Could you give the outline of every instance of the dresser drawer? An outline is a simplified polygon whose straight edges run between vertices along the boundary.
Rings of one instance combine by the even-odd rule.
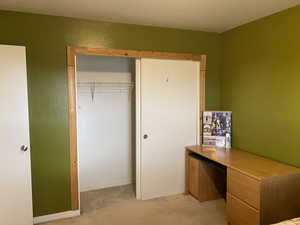
[[[257,209],[260,209],[260,193],[261,195],[260,188],[261,184],[259,181],[252,178],[233,169],[228,169],[227,191],[232,195],[247,203],[251,206]]]
[[[253,208],[247,204],[243,202],[237,198],[233,196],[228,193],[227,196],[227,211],[228,223],[231,225],[259,225],[260,223],[260,216],[259,211]]]

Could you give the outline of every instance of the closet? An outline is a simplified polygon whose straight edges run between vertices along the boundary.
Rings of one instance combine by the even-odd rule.
[[[134,76],[134,60],[129,58],[104,56],[78,55],[77,60],[77,123],[78,145],[79,179],[79,191],[83,192],[105,188],[130,184],[134,183],[134,148],[135,144],[134,123]]]
[[[70,47],[68,55],[70,110],[70,124],[72,175],[72,205],[74,209],[78,208],[80,193],[126,185],[131,187],[133,198],[142,200],[184,193],[185,187],[185,173],[184,146],[200,144],[200,108],[203,98],[199,94],[205,92],[201,90],[204,76],[200,79],[201,67],[200,63],[204,62],[205,69],[205,56],[199,56],[162,53],[142,53],[152,57],[140,58],[138,52],[128,52],[120,50],[89,49]],[[155,58],[156,54],[164,58]],[[73,96],[75,92],[76,100]]]

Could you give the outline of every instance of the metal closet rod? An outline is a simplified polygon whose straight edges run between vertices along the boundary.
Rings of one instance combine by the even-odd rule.
[[[97,86],[106,87],[132,87],[134,86],[134,82],[77,82],[77,85],[83,87]]]
[[[93,101],[94,99],[95,94],[108,93],[113,93],[111,94],[118,93],[131,93],[131,92],[134,87],[134,83],[132,82],[77,82],[78,90],[78,92],[83,93],[90,93]],[[86,90],[89,89],[89,91]]]

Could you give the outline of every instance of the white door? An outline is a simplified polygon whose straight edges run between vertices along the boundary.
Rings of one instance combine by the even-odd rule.
[[[140,80],[137,80],[140,90],[140,160],[140,175],[141,199],[147,199],[183,193],[185,185],[185,161],[184,146],[197,144],[198,122],[199,76],[199,62],[178,60],[141,59],[140,64]]]
[[[29,146],[29,131],[28,108],[27,85],[26,62],[25,47],[15,46],[0,45],[0,102],[1,106],[0,117],[0,139],[1,147],[0,151],[1,155],[0,160],[0,224],[11,225],[32,225],[33,221],[32,208],[31,174],[30,153],[26,146]]]

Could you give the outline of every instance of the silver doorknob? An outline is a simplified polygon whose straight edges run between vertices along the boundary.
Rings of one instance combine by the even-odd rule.
[[[26,145],[22,145],[20,149],[22,149],[20,150],[26,152],[28,150],[28,146]]]

